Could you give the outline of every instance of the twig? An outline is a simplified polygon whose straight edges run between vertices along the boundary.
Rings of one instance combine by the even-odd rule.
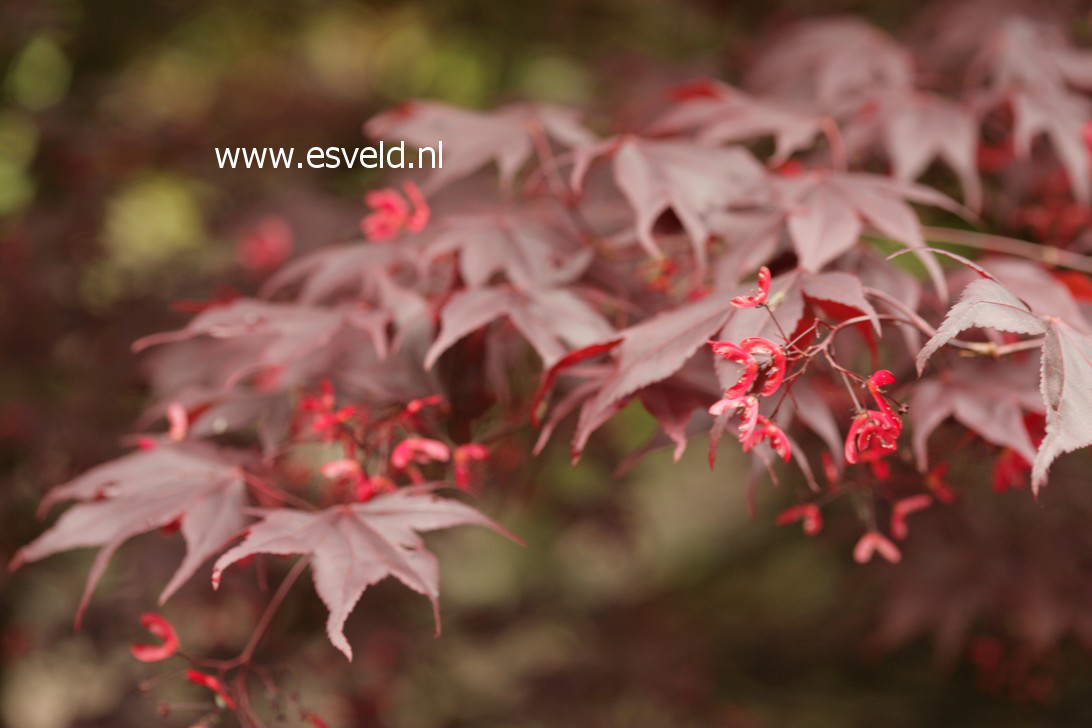
[[[832,168],[843,173],[848,168],[848,162],[843,138],[836,122],[830,117],[824,117],[820,122],[819,126],[827,140],[830,151]]]
[[[315,505],[297,496],[274,487],[259,477],[249,472],[243,471],[243,477],[246,483],[259,492],[269,497],[284,503],[290,504],[305,510],[317,510]]]
[[[562,206],[573,222],[586,236],[593,239],[597,237],[594,230],[582,214],[577,204],[576,196],[568,184],[562,179],[556,158],[552,151],[544,128],[541,122],[536,120],[529,123],[529,134],[532,140],[536,155],[553,198]]]
[[[936,333],[936,329],[908,306],[886,292],[868,287],[863,287],[864,294],[878,298],[888,304],[897,309],[906,316],[923,333],[928,336],[932,336]]]
[[[1092,257],[1086,256],[1052,246],[1044,245],[998,235],[940,227],[922,226],[922,233],[931,242],[962,246],[1036,260],[1052,266],[1063,267],[1092,274]]]
[[[260,619],[255,629],[239,657],[239,664],[248,664],[276,612],[291,588],[307,566],[310,559],[306,556],[299,559],[285,577]]]
[[[229,660],[192,659],[192,663],[225,671],[249,664],[257,647],[265,633],[273,617],[289,591],[311,560],[306,556],[299,559],[285,577],[260,618],[242,652],[236,657]]]
[[[955,338],[950,340],[945,344],[974,354],[988,356],[995,358],[1017,352],[1038,348],[1044,343],[1041,337],[1000,345],[990,342],[970,342]],[[900,301],[884,292],[867,287],[863,289],[865,293],[885,301],[907,316],[906,320],[893,318],[896,322],[911,323],[927,336],[934,336],[937,330],[915,312]],[[867,317],[859,317],[842,323],[846,324]],[[842,324],[832,330],[832,335],[842,328]]]

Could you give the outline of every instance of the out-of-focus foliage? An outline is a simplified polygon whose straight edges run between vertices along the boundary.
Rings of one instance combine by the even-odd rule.
[[[354,146],[361,122],[379,108],[418,95],[473,106],[524,97],[595,106],[710,69],[749,52],[749,42],[766,23],[824,11],[868,12],[880,25],[899,26],[913,9],[902,3],[829,2],[717,3],[602,0],[534,4],[489,0],[388,3],[130,2],[95,4],[73,0],[8,0],[0,14],[0,559],[39,530],[31,514],[43,489],[113,454],[138,408],[143,387],[127,351],[138,335],[178,324],[169,301],[213,296],[219,284],[252,291],[264,273],[248,268],[237,247],[271,213],[283,218],[297,251],[353,235],[369,173],[302,170],[230,172],[216,169],[213,146]],[[310,709],[336,724],[409,726],[596,725],[612,726],[1073,725],[1092,721],[1089,656],[1071,646],[1034,658],[1008,656],[991,636],[939,673],[924,642],[887,657],[857,651],[871,632],[877,585],[843,555],[749,520],[729,461],[709,476],[695,451],[677,468],[658,455],[621,480],[610,479],[612,437],[625,452],[652,426],[630,415],[613,425],[602,454],[570,470],[561,447],[531,466],[514,463],[483,506],[528,539],[526,550],[498,548],[476,532],[434,536],[444,562],[445,635],[431,639],[427,612],[384,584],[349,623],[361,656],[351,672],[329,657],[318,599],[301,595],[278,617],[288,638],[272,649],[298,657],[279,679],[298,686]],[[0,580],[0,721],[19,728],[156,725],[156,702],[192,700],[197,691],[174,685],[144,696],[131,687],[149,674],[120,647],[138,637],[136,604],[152,602],[157,588],[141,579],[179,556],[153,538],[123,552],[80,635],[71,632],[71,617],[90,556],[78,553]],[[194,652],[207,653],[246,636],[264,597],[239,586],[216,598],[201,584],[170,609],[200,614],[201,628],[185,635]],[[760,505],[769,515],[778,510],[777,496]],[[1074,32],[1088,40],[1088,16]],[[189,725],[178,713],[163,725]],[[970,463],[965,477],[984,482]]]

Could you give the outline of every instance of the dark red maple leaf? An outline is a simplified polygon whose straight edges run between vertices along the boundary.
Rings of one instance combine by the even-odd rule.
[[[1092,173],[1092,165],[1089,161],[1089,152],[1084,141],[1083,131],[1086,124],[1092,120],[1092,102],[1082,96],[1065,93],[1047,88],[1027,88],[1011,92],[1011,102],[1015,117],[1014,135],[1014,150],[1018,155],[1026,157],[1030,154],[1033,140],[1040,135],[1047,136],[1066,171],[1076,199],[1085,204],[1092,200],[1092,184],[1088,181]]]
[[[848,308],[851,312],[867,316],[876,334],[880,335],[880,323],[874,308],[867,298],[859,278],[851,273],[832,271],[816,274],[806,274],[801,277],[800,285],[805,298],[815,302],[829,302]]]
[[[621,343],[622,339],[613,339],[609,341],[597,343],[571,351],[548,368],[543,375],[542,381],[532,400],[530,409],[532,424],[538,427],[540,423],[539,407],[550,392],[556,380],[562,373],[578,364],[606,353]]]
[[[674,443],[673,460],[677,463],[684,453],[688,442],[687,427],[694,413],[708,403],[709,395],[697,392],[688,387],[672,387],[667,383],[661,383],[642,389],[638,396],[646,411],[657,420],[666,436]]]
[[[264,554],[290,555],[303,554],[311,557],[311,565],[316,591],[328,609],[327,634],[332,644],[351,660],[352,650],[343,632],[344,623],[367,588],[391,575],[431,601],[439,634],[439,570],[436,558],[426,547],[418,533],[466,525],[484,526],[519,542],[516,537],[474,509],[458,501],[436,497],[430,485],[397,490],[364,503],[337,506],[318,512],[281,509],[266,512],[260,522],[250,528],[245,539],[216,560],[212,577],[214,586],[218,586],[223,572],[228,566],[251,555]]]

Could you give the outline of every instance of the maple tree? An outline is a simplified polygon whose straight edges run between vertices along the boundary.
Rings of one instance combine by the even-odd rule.
[[[677,461],[694,435],[708,435],[710,466],[727,446],[755,464],[743,477],[751,507],[762,475],[801,482],[799,501],[775,519],[819,537],[826,510],[850,503],[857,519],[853,560],[900,562],[919,511],[955,506],[957,488],[944,482],[945,450],[930,451],[930,436],[952,418],[995,464],[995,482],[1040,493],[1058,457],[1092,445],[1092,328],[1085,315],[1092,259],[1049,226],[1025,224],[1057,189],[1087,213],[1092,139],[1092,57],[1045,22],[1012,15],[906,46],[860,21],[813,21],[786,32],[751,69],[746,92],[715,79],[686,84],[660,98],[656,115],[635,128],[616,129],[567,109],[523,103],[484,113],[417,101],[381,114],[364,127],[373,138],[423,144],[443,138],[449,164],[422,179],[366,194],[361,241],[324,249],[280,267],[255,296],[211,302],[181,330],[144,337],[133,348],[148,354],[155,397],[143,424],[163,431],[138,435],[136,450],[50,491],[42,505],[76,501],[53,525],[16,555],[13,567],[74,548],[99,547],[76,622],[112,555],[127,540],[158,529],[179,529],[188,550],[161,593],[161,604],[193,577],[242,578],[226,568],[254,556],[299,556],[239,657],[226,661],[181,655],[175,628],[153,613],[141,620],[163,645],[133,645],[137,660],[189,659],[188,679],[205,687],[246,725],[261,725],[233,672],[248,668],[271,617],[306,567],[328,612],[327,636],[351,660],[344,624],[368,587],[389,576],[430,599],[439,629],[439,566],[419,534],[466,524],[507,531],[442,487],[470,493],[486,486],[494,446],[518,446],[523,429],[538,428],[537,454],[570,419],[574,461],[593,445],[595,433],[631,402],[639,402],[663,430],[646,449],[671,444]],[[492,165],[500,180],[472,200],[451,190]],[[304,462],[299,453],[314,442],[323,444],[324,462]],[[988,226],[1003,233],[1042,232],[1033,242],[967,228]]]

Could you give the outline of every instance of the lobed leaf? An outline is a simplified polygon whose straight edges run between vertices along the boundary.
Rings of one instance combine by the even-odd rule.
[[[1034,335],[1046,332],[1046,324],[1021,301],[997,282],[987,279],[976,279],[965,288],[959,300],[949,311],[941,325],[917,355],[916,364],[919,376],[930,357],[940,348],[964,331],[974,327],[990,328],[1011,333]]]
[[[159,597],[162,604],[194,574],[198,567],[241,531],[247,520],[243,513],[246,497],[240,454],[191,444],[161,445],[147,451],[138,451],[99,466],[68,483],[54,488],[41,503],[44,509],[58,501],[75,500],[79,502],[64,513],[53,526],[15,554],[11,568],[67,550],[100,546],[76,616],[77,625],[96,585],[113,553],[130,538],[178,522],[187,547],[186,555]]]
[[[475,525],[488,528],[519,542],[517,538],[476,510],[458,501],[437,497],[432,492],[434,486],[403,488],[363,503],[335,506],[319,512],[279,509],[267,512],[259,523],[250,528],[245,539],[222,555],[215,563],[212,579],[217,588],[224,570],[241,559],[257,554],[309,555],[316,592],[328,609],[327,634],[332,644],[352,661],[352,649],[344,633],[344,623],[367,588],[391,575],[431,601],[439,634],[439,573],[437,559],[420,538],[419,533],[465,525]]]

